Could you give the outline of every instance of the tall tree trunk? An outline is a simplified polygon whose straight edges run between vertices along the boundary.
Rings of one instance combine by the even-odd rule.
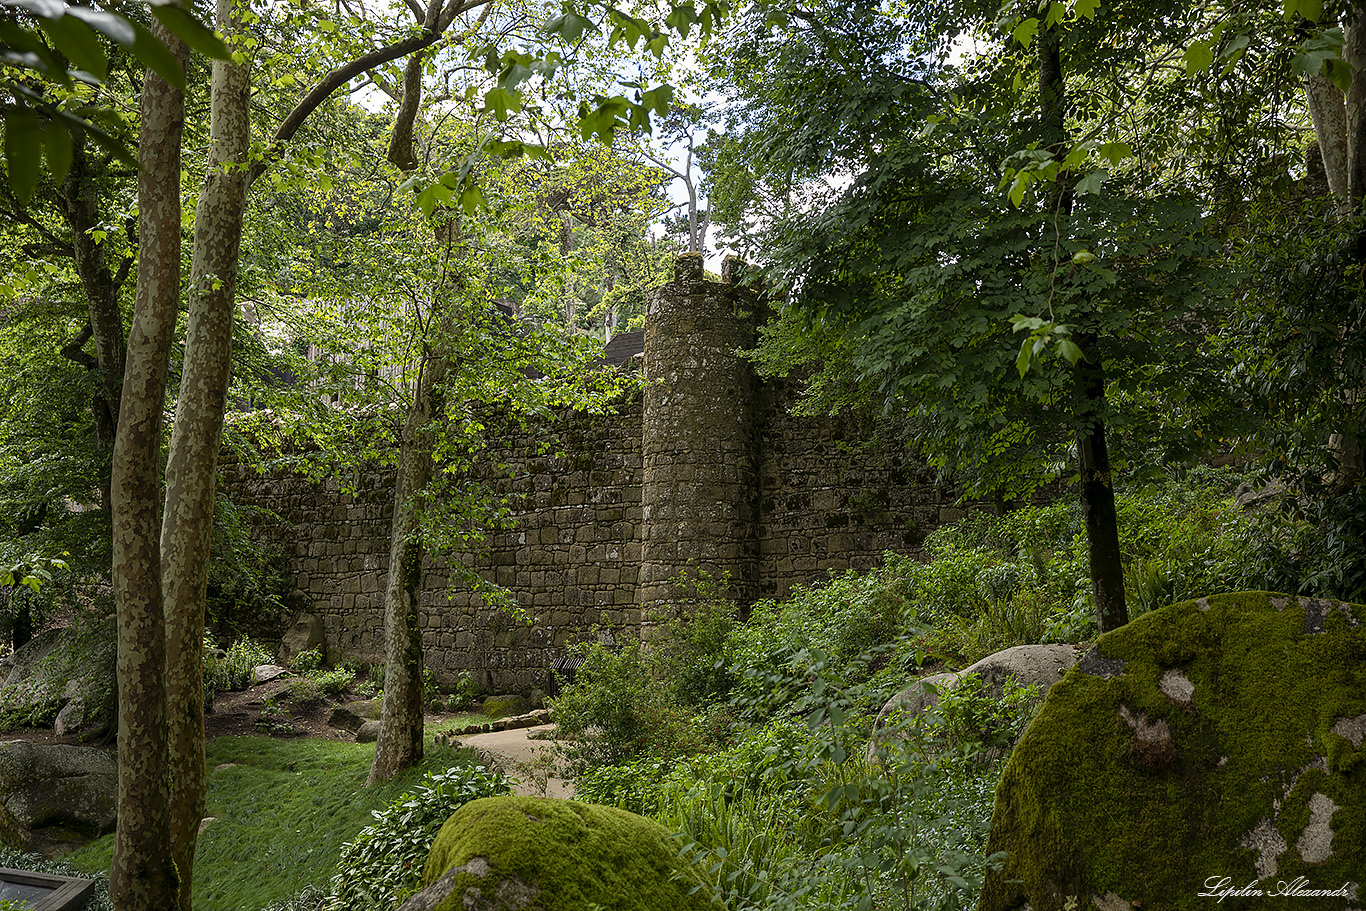
[[[83,135],[77,134],[73,139],[72,164],[61,188],[60,203],[71,230],[75,268],[87,301],[88,316],[95,347],[105,413],[96,422],[99,433],[96,444],[101,451],[112,450],[112,435],[117,425],[124,371],[126,347],[125,330],[118,300],[120,281],[115,279],[108,266],[104,245],[97,242],[90,232],[102,223],[98,202],[99,196],[93,180]]]
[[[1098,364],[1083,360],[1075,369],[1075,401],[1077,450],[1081,484],[1080,498],[1089,551],[1089,569],[1100,631],[1104,633],[1125,625],[1128,620],[1122,564],[1117,531],[1117,516],[1104,417],[1106,407],[1104,369]],[[1081,340],[1083,351],[1096,358],[1097,340],[1092,336]]]
[[[423,652],[420,619],[423,549],[420,525],[420,500],[432,476],[435,433],[432,426],[445,409],[440,390],[450,366],[451,307],[449,296],[458,284],[445,274],[436,287],[412,403],[407,411],[401,435],[391,535],[389,572],[385,598],[386,664],[379,737],[367,785],[388,780],[398,772],[419,762],[423,754]],[[455,213],[439,213],[436,231],[448,265],[459,255],[461,226]]]
[[[202,642],[217,463],[231,369],[231,345],[236,283],[248,176],[250,78],[247,64],[215,60],[212,71],[210,141],[208,164],[196,211],[182,377],[167,465],[165,515],[161,541],[162,573],[168,649],[166,693],[172,790],[171,819],[172,855],[180,875],[180,908],[189,911],[195,846],[205,806],[204,707]],[[228,36],[241,31],[233,0],[218,0],[218,30]]]
[[[1089,333],[1078,340],[1086,358],[1074,368],[1074,421],[1077,446],[1081,504],[1088,541],[1090,575],[1100,630],[1105,633],[1128,623],[1112,476],[1106,439],[1105,375],[1100,359],[1098,336]],[[1039,87],[1042,105],[1043,145],[1060,157],[1066,152],[1066,92],[1059,37],[1054,27],[1042,30],[1038,37]],[[1059,229],[1070,212],[1073,200],[1062,176],[1055,187],[1052,201]],[[1060,264],[1054,261],[1050,267],[1057,271]]]
[[[399,771],[417,764],[423,756],[423,653],[420,620],[420,601],[423,577],[423,548],[419,515],[421,497],[431,479],[433,460],[433,432],[430,424],[441,413],[436,390],[445,372],[443,360],[426,351],[402,430],[391,533],[389,573],[384,604],[386,659],[380,730],[368,784],[389,780]]]
[[[183,93],[149,70],[141,94],[138,181],[140,257],[134,315],[129,340],[112,467],[111,500],[113,519],[113,585],[117,614],[118,755],[119,777],[118,815],[110,884],[110,897],[118,911],[165,911],[178,905],[178,877],[170,851],[169,798],[165,704],[165,630],[160,561],[160,450],[168,360],[177,315],[180,289],[180,158],[184,105]],[[186,46],[157,23],[153,30],[183,64],[189,59]]]

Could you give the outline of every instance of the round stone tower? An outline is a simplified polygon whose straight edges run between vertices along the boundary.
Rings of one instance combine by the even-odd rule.
[[[759,500],[757,383],[750,364],[737,353],[754,345],[756,296],[733,281],[741,263],[727,260],[722,284],[706,280],[701,254],[684,254],[677,257],[674,279],[657,290],[649,304],[644,343],[643,501],[642,552],[638,594],[644,631],[667,617],[667,610],[694,596],[690,579],[706,575],[719,583],[728,576],[719,592],[748,607],[758,596],[758,508]]]

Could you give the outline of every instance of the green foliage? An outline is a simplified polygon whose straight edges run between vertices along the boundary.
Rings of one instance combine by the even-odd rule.
[[[986,699],[970,686],[946,695],[931,714],[896,726],[869,757],[867,706],[880,704],[881,693],[839,684],[845,674],[827,654],[804,651],[764,677],[788,694],[784,712],[767,725],[742,732],[730,749],[670,765],[650,760],[596,770],[576,782],[576,799],[610,803],[650,814],[681,834],[681,850],[715,904],[735,909],[819,909],[838,907],[958,908],[971,899],[986,864],[983,848],[992,795],[1007,749],[1029,719],[1031,692],[1011,688],[1003,700]],[[748,707],[751,715],[767,709],[767,703]]]
[[[337,873],[332,879],[328,911],[364,911],[395,907],[419,886],[423,865],[437,833],[450,815],[470,800],[510,793],[508,785],[501,775],[478,766],[469,766],[441,772],[428,772],[412,790],[401,795],[381,811],[374,811],[375,821],[341,849]]]
[[[252,668],[271,663],[274,656],[266,647],[246,637],[236,640],[227,649],[221,651],[215,648],[211,639],[206,636],[204,643],[204,683],[207,700],[211,702],[214,694],[243,689],[250,685]]]
[[[216,818],[199,837],[193,907],[207,911],[250,911],[275,902],[296,902],[290,911],[321,911],[306,896],[328,886],[343,848],[382,812],[405,795],[416,793],[426,774],[479,777],[480,773],[461,771],[478,767],[473,757],[428,742],[423,763],[388,782],[366,787],[374,746],[306,738],[287,740],[257,737],[225,737],[212,740],[205,751],[209,770],[207,815]],[[114,838],[112,834],[67,856],[66,860],[79,869],[99,874],[109,870]]]
[[[319,671],[323,664],[320,648],[316,646],[299,653],[292,658],[290,664],[291,669],[302,674],[309,674]]]
[[[641,646],[634,642],[614,652],[595,642],[577,647],[576,653],[585,659],[576,673],[575,683],[550,703],[572,775],[578,775],[595,766],[616,764],[647,755],[670,759],[700,751],[709,745],[705,728],[697,723],[694,711],[679,701],[656,677]]]
[[[355,673],[343,667],[338,667],[332,670],[320,672],[312,678],[322,696],[331,699],[338,698],[350,690],[351,686],[355,679]]]

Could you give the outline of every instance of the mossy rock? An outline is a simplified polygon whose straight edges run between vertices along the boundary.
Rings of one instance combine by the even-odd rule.
[[[577,802],[524,797],[494,797],[472,801],[451,815],[436,837],[423,872],[423,907],[446,911],[698,911],[713,908],[703,898],[688,894],[688,885],[673,878],[679,863],[667,829],[655,822],[620,809]]]
[[[1002,871],[988,876],[978,911],[1157,909],[1168,911],[1215,907],[1218,889],[1242,889],[1250,884],[1263,895],[1228,895],[1216,906],[1226,909],[1277,907],[1355,909],[1366,897],[1366,771],[1366,607],[1247,591],[1183,603],[1152,612],[1107,635],[1053,689],[1012,755],[997,791],[987,851],[1009,854]],[[1307,894],[1302,890],[1344,890],[1346,895]]]
[[[80,723],[71,725],[64,733],[76,733],[86,737],[98,736],[115,723],[117,703],[115,672],[117,649],[115,618],[109,617],[83,625],[44,631],[13,655],[0,692],[0,726],[51,726],[62,708],[75,700],[80,700]]]
[[[529,709],[527,698],[515,695],[500,695],[490,696],[485,699],[482,706],[482,713],[486,716],[496,720],[504,717],[526,713]]]

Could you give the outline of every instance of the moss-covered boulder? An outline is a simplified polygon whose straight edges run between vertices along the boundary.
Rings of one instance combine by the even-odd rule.
[[[48,727],[58,722],[62,733],[73,733],[88,738],[98,737],[116,722],[115,668],[117,645],[114,617],[102,620],[41,633],[7,659],[0,688],[0,728],[21,727]]]
[[[437,835],[422,875],[424,890],[411,898],[403,908],[449,911],[700,911],[712,907],[699,897],[688,895],[688,886],[673,879],[678,862],[667,830],[657,823],[619,809],[576,802],[525,797],[495,797],[471,801],[451,816]]]
[[[521,695],[511,694],[509,695],[496,695],[487,697],[482,704],[482,713],[489,718],[496,719],[526,713],[529,708],[527,699]]]
[[[1010,852],[1003,870],[988,877],[978,911],[1031,911],[1291,907],[1354,910],[1366,898],[1366,727],[1366,607],[1262,593],[1235,593],[1179,604],[1153,612],[1103,637],[1053,689],[1013,753],[998,789],[987,851]]]

